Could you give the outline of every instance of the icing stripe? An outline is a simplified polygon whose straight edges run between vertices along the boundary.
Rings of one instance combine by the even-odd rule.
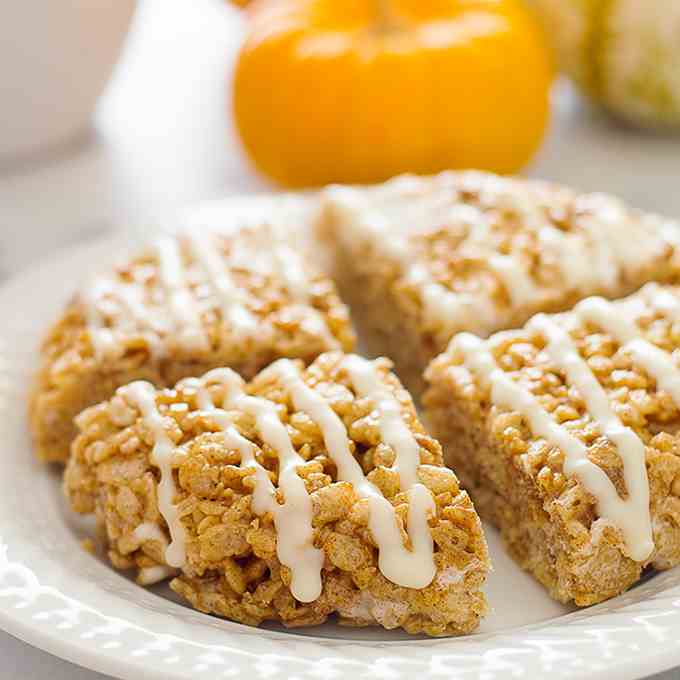
[[[242,291],[235,285],[228,271],[226,263],[219,253],[210,233],[204,234],[195,231],[190,237],[192,251],[198,263],[207,276],[208,282],[218,300],[218,304],[224,321],[231,324],[237,330],[250,333],[256,328],[256,322],[244,303]]]
[[[427,521],[427,514],[435,511],[435,505],[430,492],[419,482],[417,473],[420,462],[420,450],[418,444],[403,419],[400,406],[397,400],[383,383],[373,363],[356,355],[349,355],[343,361],[343,366],[348,373],[355,390],[360,396],[371,399],[379,415],[379,428],[382,440],[393,448],[395,455],[395,461],[392,467],[399,475],[401,489],[409,494],[409,513],[408,520],[409,534],[412,538],[414,553],[428,554],[433,549],[433,542]],[[421,572],[419,582],[427,584],[434,578],[435,568],[433,563]],[[376,524],[384,522],[387,518],[375,517]],[[389,571],[392,566],[385,562],[384,568]]]
[[[309,285],[304,273],[304,268],[300,257],[298,253],[282,241],[277,233],[276,237],[276,244],[272,251],[275,265],[277,270],[284,282],[286,288],[293,298],[302,302],[307,302],[309,295]]]
[[[490,387],[492,403],[519,413],[527,420],[533,434],[546,440],[550,445],[558,447],[565,455],[564,474],[577,476],[589,493],[595,497],[600,515],[609,520],[621,529],[628,553],[636,561],[645,561],[654,548],[649,517],[649,508],[644,513],[639,511],[640,504],[621,499],[610,479],[602,469],[589,460],[587,446],[564,427],[558,424],[532,393],[514,381],[499,367],[485,342],[473,335],[463,333],[456,336],[451,344],[451,349],[460,353],[468,370],[482,382]]]
[[[513,305],[517,306],[521,306],[529,304],[537,299],[540,295],[539,291],[528,272],[521,267],[513,256],[492,254],[487,261],[491,268],[501,280],[508,295]]]
[[[309,303],[310,287],[300,255],[283,240],[280,228],[270,226],[270,233],[274,246],[270,246],[275,268],[284,283],[285,288],[296,301],[308,305],[309,316],[305,318],[305,327],[310,333],[323,339],[329,349],[340,349],[341,345],[331,332],[322,312]]]
[[[174,568],[162,565],[156,565],[152,567],[144,567],[139,570],[137,579],[139,584],[145,586],[150,586],[174,576],[177,574],[177,570]]]
[[[290,394],[295,408],[308,414],[319,427],[329,454],[336,465],[339,479],[350,482],[356,494],[369,502],[369,528],[379,550],[379,568],[385,577],[400,586],[421,589],[430,584],[436,572],[433,555],[433,545],[427,518],[434,507],[430,493],[422,484],[411,485],[409,498],[408,533],[413,549],[409,552],[404,544],[393,506],[365,476],[361,467],[351,452],[350,443],[345,425],[328,403],[319,393],[304,382],[293,362],[284,359],[275,363],[269,370],[277,373]],[[399,433],[395,440],[404,441],[403,433]],[[388,401],[383,394],[381,403]]]
[[[523,226],[536,236],[543,248],[551,254],[565,281],[579,290],[590,290],[602,286],[608,289],[615,284],[618,273],[617,264],[612,258],[608,242],[602,238],[601,230],[598,222],[584,220],[582,225],[586,233],[565,232],[556,227],[543,213],[527,192],[506,192],[498,196],[502,203],[509,206],[519,217]]]
[[[597,288],[615,289],[621,269],[635,269],[651,259],[662,255],[664,246],[671,243],[665,231],[643,217],[639,219],[631,218],[620,201],[610,196],[594,195],[581,197],[581,206],[593,210],[593,214],[584,214],[578,219],[583,233],[562,231],[551,222],[534,203],[527,192],[503,191],[497,198],[516,212],[527,229],[536,234],[541,244],[552,254],[566,282],[583,291],[593,291]]]
[[[115,331],[121,330],[133,333],[148,330],[152,332],[144,333],[152,356],[159,358],[163,354],[157,335],[160,330],[166,330],[160,319],[154,317],[141,301],[134,285],[127,285],[108,279],[97,279],[91,284],[89,293],[83,297],[86,320],[95,350],[98,355],[106,354],[116,349]],[[111,328],[107,327],[99,310],[99,305],[105,302],[106,296],[110,296],[117,304],[118,316],[114,321]]]
[[[450,326],[481,330],[493,323],[497,313],[488,296],[464,292],[455,292],[436,282],[426,267],[421,264],[410,262],[409,250],[406,246],[402,249],[405,255],[400,261],[406,272],[406,279],[420,287],[427,319],[432,323],[444,321]],[[488,224],[483,231],[485,237],[481,236],[480,230],[470,231],[471,235],[465,244],[474,244],[486,258],[486,264],[499,279],[514,305],[523,305],[535,300],[539,292],[531,277],[514,255],[502,255],[487,246]]]
[[[614,249],[610,234],[606,231],[604,222],[591,217],[581,219],[581,224],[585,231],[590,242],[588,250],[584,253],[583,267],[592,271],[595,284],[608,290],[613,290],[617,283],[620,265],[626,263],[617,259],[618,251]],[[637,259],[636,265],[640,263],[640,258]]]
[[[343,367],[348,373],[353,386],[360,396],[371,399],[379,415],[379,427],[382,439],[394,450],[396,458],[393,467],[399,474],[402,491],[406,490],[418,483],[417,471],[420,463],[420,448],[413,435],[403,420],[400,405],[382,381],[374,366],[371,362],[356,355],[349,355],[343,361]]]
[[[281,563],[290,568],[292,577],[291,590],[295,598],[303,602],[315,601],[322,592],[321,571],[325,553],[313,546],[313,530],[312,526],[313,512],[312,502],[304,481],[297,473],[297,468],[305,464],[304,459],[295,451],[285,425],[281,421],[275,404],[267,400],[246,395],[242,390],[243,381],[234,372],[227,369],[219,369],[209,372],[204,378],[206,382],[219,380],[228,391],[223,407],[236,408],[252,415],[263,441],[275,451],[279,459],[279,487],[284,497],[284,504],[266,504],[272,512],[277,531],[277,554]]]
[[[455,182],[451,184],[420,183],[401,196],[405,185],[392,182],[388,191],[365,194],[359,190],[335,187],[327,195],[344,225],[340,237],[345,240],[368,235],[374,247],[400,264],[405,278],[419,288],[423,302],[425,322],[433,328],[443,324],[451,330],[466,329],[484,333],[496,326],[498,313],[488,295],[473,292],[455,292],[438,283],[425,265],[413,260],[405,225],[413,232],[454,220],[469,225],[468,235],[461,245],[462,251],[470,245],[475,256],[483,257],[488,267],[500,281],[515,307],[530,306],[541,300],[542,291],[520,260],[514,239],[510,254],[499,254],[491,244],[489,216],[481,208],[457,202]],[[584,215],[580,221],[582,229],[574,232],[561,231],[543,212],[530,192],[513,183],[495,180],[481,182],[481,196],[490,208],[507,208],[516,213],[521,227],[534,234],[544,250],[549,253],[568,285],[585,292],[602,289],[611,290],[616,286],[621,269],[637,267],[647,259],[661,254],[664,241],[661,237],[651,238],[656,232],[627,217],[623,208],[614,198],[592,203],[597,215]],[[620,239],[622,219],[647,244],[636,248],[636,239]],[[476,178],[471,189],[479,188],[480,181]]]
[[[649,283],[641,289],[641,293],[646,302],[656,311],[660,313],[674,323],[680,321],[680,300],[673,294],[656,283]]]
[[[630,508],[626,524],[621,527],[632,555],[643,555],[645,549],[652,550],[653,546],[649,505],[649,483],[646,468],[644,443],[631,428],[624,426],[611,407],[608,396],[586,362],[578,352],[570,335],[546,315],[538,315],[529,322],[528,328],[542,334],[547,340],[546,352],[559,368],[565,372],[568,384],[574,385],[584,400],[588,413],[599,426],[602,433],[616,445],[619,456],[623,463],[624,477],[629,497],[627,503]]]
[[[169,237],[164,237],[158,242],[159,276],[161,283],[165,290],[168,301],[168,306],[177,326],[180,343],[188,348],[200,350],[207,347],[207,339],[204,334],[200,316],[196,309],[195,301],[186,286],[185,278],[180,249],[176,239]]]
[[[274,513],[278,504],[276,500],[276,490],[266,469],[257,462],[255,455],[255,446],[247,439],[240,434],[233,425],[227,412],[215,405],[206,386],[209,382],[213,381],[222,384],[229,384],[232,379],[229,369],[217,369],[207,374],[203,379],[189,379],[184,382],[192,384],[196,387],[199,408],[208,413],[219,428],[227,445],[237,451],[241,455],[240,467],[244,469],[252,469],[255,475],[252,506],[254,512],[259,515],[269,512]]]
[[[135,327],[149,331],[144,333],[152,357],[158,359],[163,357],[165,353],[159,337],[159,332],[167,332],[165,320],[152,313],[142,302],[135,287],[130,285],[121,285],[111,282],[111,293],[115,299],[120,301],[124,317],[123,328],[129,329],[132,333]]]
[[[494,248],[490,247],[490,240],[491,224],[489,218],[484,211],[474,206],[463,203],[450,205],[448,209],[447,221],[461,221],[468,227],[468,235],[464,243],[465,246],[472,245],[486,257],[486,263],[492,271],[500,280],[508,296],[514,305],[520,306],[531,303],[539,297],[540,293],[530,274],[519,260],[513,244],[513,250],[507,255],[498,253]]]
[[[270,225],[269,233],[271,241],[268,245],[272,256],[274,269],[281,279],[285,288],[293,299],[305,306],[303,329],[321,339],[325,342],[328,349],[341,349],[340,342],[333,336],[323,312],[316,308],[310,300],[311,285],[305,274],[305,269],[300,254],[285,242],[281,229]]]
[[[564,279],[572,285],[585,285],[594,286],[597,282],[594,270],[588,263],[588,257],[587,246],[583,237],[579,235],[565,232],[555,227],[526,192],[514,192],[502,191],[497,197],[497,202],[503,207],[507,206],[517,214],[523,227],[535,235],[543,249],[551,254]]]
[[[560,271],[565,282],[570,286],[579,290],[591,290],[599,285],[598,274],[596,267],[590,266],[590,258],[583,237],[576,234],[568,234],[555,228],[546,221],[546,224],[537,230],[537,238],[542,248],[552,255],[554,262]]]
[[[493,317],[495,313],[493,306],[486,298],[479,300],[469,293],[455,293],[449,290],[442,285],[433,281],[425,266],[414,264],[407,271],[406,279],[415,286],[419,287],[423,303],[425,320],[432,327],[443,321],[456,327],[465,327],[481,330]]]
[[[622,267],[634,269],[644,262],[664,254],[664,247],[670,244],[664,226],[648,216],[631,217],[622,202],[614,197],[598,194],[591,194],[584,198],[586,205],[594,209],[597,213],[585,221],[590,237],[599,242],[600,249],[608,249],[612,254],[614,261]]]
[[[656,381],[659,388],[669,393],[676,405],[680,408],[680,370],[676,365],[671,354],[644,339],[641,331],[636,324],[627,320],[620,309],[611,303],[599,297],[593,297],[583,301],[576,306],[574,311],[582,321],[589,322],[597,326],[613,337],[616,342],[620,344],[623,351],[630,353],[634,361],[640,366]]]
[[[107,290],[106,281],[102,279],[95,279],[92,283],[88,292],[83,295],[82,299],[86,321],[92,343],[96,356],[100,357],[109,353],[115,349],[116,345],[112,331],[106,325],[98,307],[99,301]]]
[[[140,272],[133,272],[134,280],[128,283],[119,278],[96,278],[81,298],[86,324],[96,356],[112,354],[121,347],[118,340],[128,335],[141,335],[147,341],[149,350],[154,359],[164,358],[168,339],[191,352],[202,352],[209,349],[209,336],[201,318],[202,310],[216,308],[226,324],[245,335],[253,335],[258,329],[258,317],[247,307],[248,293],[237,285],[230,273],[230,267],[242,268],[260,276],[272,276],[274,284],[280,283],[302,308],[303,330],[324,343],[327,349],[339,348],[340,344],[331,331],[324,313],[310,298],[313,290],[305,274],[301,255],[286,244],[282,231],[262,228],[259,233],[263,242],[241,250],[236,249],[223,257],[218,244],[213,243],[214,232],[190,232],[185,235],[192,262],[185,266],[180,243],[176,237],[165,236],[156,243],[158,262],[157,286],[147,288],[147,267],[140,268]],[[191,287],[198,284],[196,294]]]
[[[133,533],[134,537],[143,542],[154,540],[166,545],[167,541],[165,535],[158,525],[152,522],[144,522],[137,526]]]
[[[156,405],[154,388],[149,382],[138,381],[121,388],[120,392],[140,410],[145,425],[151,430],[155,441],[150,458],[151,462],[160,469],[161,477],[157,490],[159,511],[167,524],[172,540],[165,550],[165,560],[169,566],[180,568],[186,563],[186,539],[184,527],[174,501],[177,492],[171,462],[177,447],[168,435],[165,428],[166,418],[160,414]]]

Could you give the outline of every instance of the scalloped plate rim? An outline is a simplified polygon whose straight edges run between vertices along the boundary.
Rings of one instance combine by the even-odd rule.
[[[669,619],[659,641],[647,645],[635,656],[609,660],[605,667],[590,666],[597,655],[583,659],[583,666],[555,676],[597,680],[611,677],[615,671],[620,678],[635,678],[663,671],[680,663],[680,577],[679,573],[668,588],[631,604],[622,604],[612,613],[606,612],[622,598],[542,623],[534,623],[495,633],[483,633],[462,638],[416,641],[363,641],[294,636],[228,624],[242,629],[235,635],[223,627],[210,626],[213,631],[224,631],[224,644],[205,643],[209,647],[229,653],[229,644],[249,640],[270,642],[275,651],[282,646],[295,651],[271,655],[282,665],[280,678],[292,674],[297,658],[311,671],[294,671],[300,677],[320,675],[324,668],[318,668],[319,650],[328,650],[319,662],[327,666],[329,676],[339,671],[333,666],[348,664],[362,673],[357,677],[388,670],[396,679],[401,674],[389,665],[392,660],[407,663],[407,669],[401,677],[412,677],[416,673],[426,678],[435,678],[443,673],[453,658],[466,666],[457,674],[453,668],[445,671],[454,677],[476,677],[481,673],[489,680],[504,677],[532,677],[537,673],[556,672],[550,665],[562,662],[565,654],[561,636],[551,644],[557,632],[568,634],[578,630],[587,638],[607,637],[614,642],[626,632],[642,637],[643,632],[662,627],[658,623],[650,624],[642,620],[653,616]],[[45,628],[10,605],[0,607],[0,627],[12,635],[59,657],[97,671],[124,678],[137,677],[141,670],[150,678],[203,678],[203,671],[189,671],[187,667],[159,666],[159,659],[123,655],[120,649],[104,649],[92,646],[68,629]],[[128,248],[128,239],[120,234],[60,250],[0,285],[0,310],[11,305],[10,298],[30,286],[35,279],[49,278],[50,272],[67,265],[70,260]],[[0,604],[3,599],[3,550],[7,551],[7,559],[12,562],[14,547],[21,553],[21,542],[3,541],[2,515],[0,511]],[[501,658],[496,667],[482,663],[482,657],[527,655],[527,645],[537,652],[511,669]],[[256,672],[257,663],[246,664],[237,658],[229,658],[238,670],[267,678],[267,668]],[[149,631],[151,636],[182,639],[173,633]],[[10,328],[0,330],[0,342],[12,337]],[[176,627],[195,631],[207,626],[194,628],[182,621]],[[636,617],[635,604],[643,605],[647,613]],[[39,565],[33,573],[38,580],[44,577]],[[630,613],[627,623],[620,622],[621,615]],[[410,653],[429,649],[430,654]],[[209,669],[208,677],[215,677],[215,671]],[[226,205],[224,199],[211,205]],[[202,644],[188,640],[189,646]],[[0,345],[0,361],[4,354]],[[25,546],[31,542],[24,537]]]

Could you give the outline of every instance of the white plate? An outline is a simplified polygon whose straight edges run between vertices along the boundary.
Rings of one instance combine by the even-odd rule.
[[[377,629],[345,629],[332,624],[293,632],[274,626],[259,630],[195,612],[169,597],[167,588],[144,590],[81,548],[80,541],[92,528],[69,512],[61,496],[59,471],[34,462],[26,429],[26,393],[40,335],[81,280],[108,265],[115,254],[130,246],[125,239],[117,238],[66,251],[0,287],[0,419],[4,448],[0,457],[0,627],[19,638],[73,662],[122,678],[190,679],[243,677],[255,680],[274,678],[340,679],[346,677],[394,680],[402,678],[478,678],[485,680],[516,678],[637,678],[680,664],[680,569],[653,576],[623,596],[585,610],[571,611],[553,602],[529,576],[517,568],[504,553],[493,528],[487,531],[495,568],[485,588],[493,610],[477,634],[468,637],[430,640]],[[198,224],[222,223],[251,203],[215,203],[194,213],[188,220]]]

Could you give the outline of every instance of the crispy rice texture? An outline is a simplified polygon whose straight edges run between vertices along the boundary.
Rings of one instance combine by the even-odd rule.
[[[594,499],[574,476],[567,478],[563,472],[564,453],[541,439],[534,437],[522,415],[491,405],[489,392],[461,363],[461,358],[446,352],[435,359],[425,374],[429,387],[424,396],[427,424],[444,446],[446,462],[455,468],[483,517],[498,525],[509,552],[521,566],[532,573],[557,600],[587,606],[618,594],[637,581],[646,565],[665,570],[680,563],[680,412],[668,393],[658,390],[655,383],[610,336],[596,328],[578,323],[570,313],[556,315],[555,320],[568,327],[579,351],[606,392],[621,422],[635,431],[645,444],[655,550],[645,565],[627,558],[619,529],[599,518]],[[544,351],[541,337],[524,329],[497,333],[489,341],[497,363],[509,375],[539,397],[541,404],[589,447],[589,458],[606,472],[623,498],[627,492],[622,474],[622,462],[613,443],[603,436],[591,419],[577,390],[566,384],[564,372],[554,365]],[[649,308],[637,321],[648,341],[670,352],[680,350],[680,327]],[[680,288],[667,288],[680,298]]]
[[[553,225],[564,232],[583,232],[585,220],[605,216],[622,205],[615,198],[599,194],[579,194],[563,186],[538,181],[504,178],[485,172],[448,172],[432,177],[402,176],[376,188],[364,188],[361,209],[367,222],[379,220],[383,210],[391,212],[394,231],[385,233],[385,244],[377,246],[368,228],[362,236],[351,225],[354,219],[330,189],[316,230],[329,251],[335,280],[372,355],[388,355],[395,363],[396,370],[410,391],[418,397],[424,387],[423,372],[431,359],[444,350],[454,333],[468,329],[485,337],[501,329],[520,328],[534,313],[566,311],[585,296],[603,295],[612,299],[630,294],[648,281],[675,282],[680,278],[680,253],[669,243],[641,259],[638,266],[625,266],[620,269],[614,288],[582,287],[578,281],[566,281],[552,254],[546,252],[520,214],[504,200],[502,194],[521,197]],[[462,221],[413,225],[406,216],[410,198],[430,195],[450,196],[451,205],[476,207],[492,222],[487,242],[499,254],[508,254],[512,248],[518,250],[522,266],[541,293],[531,304],[513,305],[502,281],[488,265],[488,253],[478,252],[469,240],[469,227]],[[392,240],[404,237],[412,260],[424,266],[436,282],[453,292],[473,291],[491,302],[494,313],[490,319],[481,309],[475,320],[477,328],[455,327],[442,323],[434,324],[425,319],[421,288],[405,275],[404,266],[389,253]],[[673,228],[670,221],[623,207],[620,239],[633,224],[656,233]]]
[[[247,308],[257,321],[257,332],[246,337],[223,322],[218,307],[201,311],[201,322],[210,344],[204,350],[188,349],[177,343],[172,333],[154,334],[142,328],[125,328],[115,332],[115,350],[103,355],[96,353],[87,324],[82,292],[75,296],[62,315],[49,331],[42,345],[40,367],[30,397],[29,414],[36,455],[43,461],[67,462],[70,444],[77,431],[72,419],[84,409],[111,397],[118,387],[138,379],[147,380],[160,387],[171,386],[184,377],[200,375],[212,368],[229,366],[248,379],[279,357],[299,358],[308,363],[321,353],[333,349],[352,350],[355,340],[347,309],[338,296],[333,282],[308,264],[305,256],[305,274],[308,284],[308,299],[303,303],[294,299],[272,266],[268,272],[254,271],[239,263],[263,255],[262,234],[256,229],[246,229],[233,236],[217,237],[216,245],[226,259],[236,254],[239,259],[230,265],[230,273],[236,285],[248,294]],[[149,250],[116,269],[107,278],[118,283],[139,282],[146,302],[163,300],[159,277],[159,265],[156,251]],[[112,326],[118,309],[107,297],[100,310]],[[196,307],[204,296],[200,281],[189,281]],[[180,238],[184,265],[190,267],[193,261],[187,242]],[[163,357],[153,357],[153,342],[164,349]]]
[[[325,552],[321,598],[306,605],[295,600],[289,591],[290,573],[276,558],[276,531],[270,514],[256,516],[251,509],[251,471],[239,469],[240,455],[226,446],[209,414],[197,410],[195,390],[181,386],[156,392],[156,403],[168,421],[167,431],[180,450],[172,463],[178,491],[176,498],[187,535],[187,563],[171,582],[171,587],[197,609],[252,625],[273,619],[291,627],[321,624],[330,614],[337,614],[340,623],[357,626],[374,624],[432,635],[458,634],[473,631],[487,608],[481,588],[490,564],[478,514],[453,473],[443,465],[440,445],[423,430],[410,397],[390,370],[389,360],[380,359],[378,365],[386,383],[401,405],[404,420],[420,446],[419,480],[433,493],[437,513],[430,518],[437,571],[434,581],[422,591],[401,587],[387,580],[377,568],[377,550],[368,527],[368,502],[357,497],[350,483],[338,481],[336,467],[327,454],[319,428],[306,413],[294,410],[289,395],[273,375],[262,374],[246,386],[247,393],[274,401],[299,454],[308,462],[298,470],[311,495],[314,509],[314,544]],[[74,511],[95,514],[107,543],[110,560],[118,569],[135,569],[142,584],[160,569],[165,571],[164,546],[169,536],[155,499],[160,472],[148,460],[155,439],[121,392],[111,400],[88,409],[76,419],[79,430],[65,474],[64,489]],[[302,373],[306,383],[321,392],[346,425],[356,455],[368,477],[395,506],[402,526],[408,510],[408,496],[399,490],[398,474],[391,467],[395,453],[381,438],[371,401],[355,395],[341,363],[342,353],[326,353]],[[235,427],[257,447],[256,457],[277,483],[277,456],[260,438],[251,415],[231,410]],[[163,533],[157,539],[140,541],[133,532],[142,522],[151,523]]]

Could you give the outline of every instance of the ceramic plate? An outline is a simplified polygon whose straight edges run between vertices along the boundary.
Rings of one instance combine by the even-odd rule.
[[[638,678],[680,664],[680,569],[652,576],[626,594],[595,607],[574,612],[557,604],[506,556],[493,528],[487,533],[495,569],[486,588],[492,610],[477,634],[463,638],[427,639],[374,629],[346,629],[331,623],[311,629],[288,631],[276,626],[256,629],[195,612],[172,598],[166,586],[145,591],[80,546],[83,538],[91,533],[92,527],[69,512],[60,492],[60,469],[43,466],[33,460],[26,425],[26,396],[40,335],[81,281],[110,263],[116,254],[131,247],[130,238],[118,237],[63,252],[0,287],[0,416],[3,450],[0,459],[0,626],[13,635],[68,660],[120,678],[190,679],[243,677],[254,680],[274,678],[398,680],[402,678],[506,680],[510,678]],[[221,226],[272,208],[272,199],[234,199],[202,207],[184,218],[182,224]],[[273,214],[293,216],[301,204],[287,198],[285,212],[277,198]]]

